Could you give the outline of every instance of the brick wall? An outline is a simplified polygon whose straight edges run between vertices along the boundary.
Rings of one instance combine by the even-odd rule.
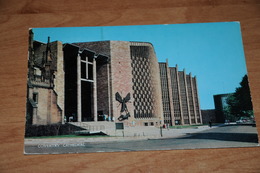
[[[151,80],[153,89],[154,100],[153,101],[155,106],[154,109],[154,113],[155,117],[160,119],[162,123],[164,121],[163,112],[163,108],[161,96],[162,96],[161,90],[160,77],[160,72],[159,67],[158,60],[156,56],[155,51],[152,45],[153,44],[148,44],[149,46],[149,56],[151,64],[151,76],[152,76]]]
[[[109,74],[108,68],[109,64],[103,64],[105,65],[101,65],[97,66],[97,111],[103,111],[103,114],[110,115],[109,106],[109,83],[108,72]]]
[[[76,45],[80,47],[81,48],[85,48],[95,52],[99,54],[108,55],[110,55],[110,41],[99,41],[95,42],[85,42],[77,43],[73,43],[73,45]]]
[[[208,124],[210,120],[211,121],[214,123],[216,122],[216,118],[215,109],[210,109],[208,110],[201,110],[202,118],[202,123],[204,124]]]
[[[132,78],[132,71],[130,53],[130,47],[129,42],[117,41],[112,41],[110,42],[111,54],[111,81],[112,81],[111,85],[112,89],[111,93],[112,105],[112,113],[116,120],[120,115],[120,112],[121,106],[117,100],[116,102],[115,95],[117,91],[121,96],[123,98],[129,93],[130,93],[131,99],[129,103],[127,103],[128,111],[129,111],[131,116],[129,119],[130,122],[133,118],[134,112],[133,99]]]

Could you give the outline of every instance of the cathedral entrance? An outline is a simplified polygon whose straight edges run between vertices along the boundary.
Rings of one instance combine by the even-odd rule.
[[[94,117],[93,108],[94,104],[93,103],[93,82],[82,81],[81,84],[81,105],[82,121],[94,121]]]
[[[78,117],[78,121],[95,121],[96,108],[95,110],[96,104],[96,77],[96,67],[95,69],[96,63],[95,58],[93,53],[88,51],[83,51],[78,57],[78,73],[80,73],[78,80],[78,112],[78,116],[82,117]]]
[[[75,122],[98,121],[98,115],[97,117],[98,107],[98,99],[103,104],[98,108],[102,110],[108,106],[107,102],[103,101],[105,96],[107,95],[108,89],[106,86],[108,86],[108,71],[107,69],[108,57],[103,55],[98,54],[88,49],[80,49],[78,46],[70,44],[66,44],[63,49],[64,53],[65,87],[65,116],[67,122]],[[98,91],[97,84],[97,80],[99,80],[100,87]],[[98,70],[98,75],[96,74]],[[99,92],[99,97],[97,96]]]

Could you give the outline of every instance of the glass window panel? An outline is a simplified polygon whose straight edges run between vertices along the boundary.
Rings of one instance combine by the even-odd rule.
[[[89,80],[93,80],[93,65],[92,64],[88,64],[88,78]]]
[[[81,77],[82,79],[86,79],[87,78],[86,73],[86,63],[82,62],[81,62]]]

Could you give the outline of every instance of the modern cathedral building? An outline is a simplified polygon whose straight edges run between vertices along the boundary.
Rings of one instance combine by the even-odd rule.
[[[185,74],[185,71],[179,72],[176,67],[170,69],[167,63],[158,63],[152,43],[142,42],[112,41],[86,42],[82,43],[63,44],[59,41],[44,43],[33,40],[33,32],[30,30],[29,45],[27,95],[27,107],[26,116],[28,124],[39,125],[62,123],[70,121],[77,122],[102,121],[104,116],[114,122],[123,122],[128,125],[136,126],[160,126],[164,124],[174,125],[185,124],[201,124],[201,116],[196,82],[196,78]]]
[[[159,63],[160,71],[160,75],[162,95],[163,110],[164,118],[164,123],[172,125],[202,124],[202,119],[199,101],[197,85],[196,77],[192,77],[191,72],[188,76],[185,72],[185,70],[181,71],[178,71],[178,67],[169,67],[167,61],[164,63]]]

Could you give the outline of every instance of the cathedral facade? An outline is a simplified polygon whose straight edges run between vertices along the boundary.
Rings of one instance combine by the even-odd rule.
[[[174,125],[183,124],[196,124],[200,123],[200,111],[198,101],[196,79],[182,72],[178,72],[175,68],[175,73],[178,73],[179,88],[178,92],[179,100],[175,97],[176,91],[174,90],[175,86],[174,68],[170,68],[158,62],[153,45],[146,42],[108,41],[90,42],[63,44],[58,41],[43,43],[34,40],[32,31],[30,31],[29,44],[27,95],[27,108],[26,115],[28,124],[41,125],[58,123],[73,122],[93,122],[106,120],[114,122],[122,122],[130,126],[160,126],[164,124]],[[185,87],[186,97],[182,96],[182,92],[181,87]],[[179,101],[180,114],[178,114],[176,103]],[[185,79],[184,83],[181,82],[182,78]],[[185,111],[191,112],[188,115]],[[184,103],[185,97],[187,102]]]

